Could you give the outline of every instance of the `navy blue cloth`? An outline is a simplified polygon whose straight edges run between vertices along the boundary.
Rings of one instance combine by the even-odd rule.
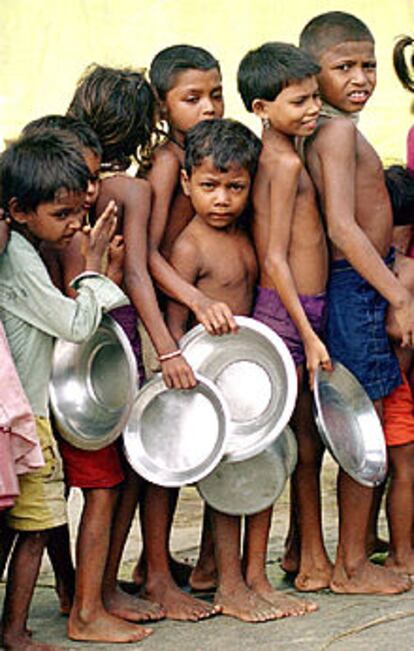
[[[386,331],[385,320],[388,302],[344,260],[333,261],[327,291],[328,296],[326,338],[327,347],[332,358],[339,361],[353,373],[365,389],[372,400],[380,399],[386,396],[402,383],[399,365]],[[384,261],[390,267],[394,260],[394,251],[391,251]]]

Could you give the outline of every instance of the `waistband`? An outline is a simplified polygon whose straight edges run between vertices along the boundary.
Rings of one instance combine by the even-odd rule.
[[[332,272],[349,270],[353,271],[359,275],[359,272],[356,271],[348,261],[347,259],[342,259],[338,260],[331,261],[330,267],[330,271]],[[394,264],[395,260],[395,248],[391,247],[387,255],[383,259],[386,265],[390,267]]]

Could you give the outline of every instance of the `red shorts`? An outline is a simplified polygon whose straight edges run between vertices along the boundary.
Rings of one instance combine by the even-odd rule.
[[[387,397],[383,398],[383,425],[385,436],[387,446],[393,446],[402,445],[414,442],[414,403],[412,391],[406,376],[403,372],[402,375],[403,383],[395,389]]]
[[[60,438],[59,441],[59,448],[63,461],[65,480],[69,487],[77,487],[85,489],[104,488],[111,488],[121,483],[124,479],[124,474],[121,463],[118,447],[116,442],[100,450],[93,451],[78,449]]]

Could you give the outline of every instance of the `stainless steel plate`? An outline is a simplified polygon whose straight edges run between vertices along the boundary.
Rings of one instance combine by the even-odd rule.
[[[212,471],[222,458],[226,444],[230,420],[227,407],[220,393],[212,382],[196,373],[198,384],[193,390],[179,390],[167,389],[162,379],[161,374],[157,374],[141,389],[134,405],[130,419],[123,435],[126,454],[129,462],[136,472],[153,483],[164,486],[180,486],[197,481]]]
[[[241,462],[230,462],[223,460],[214,471],[202,480],[198,482],[197,487],[201,495],[210,506],[221,512],[232,515],[251,515],[265,510],[275,502],[283,491],[287,479],[293,471],[297,458],[297,449],[295,437],[288,426],[271,445],[259,454]]]
[[[333,372],[329,373],[320,369],[317,371],[314,394],[316,410],[316,419],[320,433],[328,449],[344,471],[361,484],[367,486],[374,486],[379,484],[385,479],[387,471],[387,460],[385,440],[381,424],[372,402],[359,382],[341,363],[335,361]]]
[[[120,326],[109,315],[104,315],[96,332],[86,341],[80,344],[59,340],[55,343],[50,389],[50,402],[57,426],[63,438],[76,447],[88,450],[96,450],[107,446],[119,436],[127,422],[133,403],[138,391],[136,361],[128,339]]]
[[[238,333],[219,336],[210,336],[202,325],[196,326],[181,339],[180,346],[187,360],[194,369],[214,381],[229,406],[231,418],[231,429],[226,454],[231,461],[241,461],[258,454],[269,446],[272,441],[280,434],[288,422],[294,409],[297,391],[297,378],[294,363],[288,350],[281,338],[265,325],[253,319],[245,317],[235,317],[240,329]]]

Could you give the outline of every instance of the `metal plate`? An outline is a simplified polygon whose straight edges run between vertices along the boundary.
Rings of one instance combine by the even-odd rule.
[[[296,441],[292,431],[287,426],[275,442],[259,454],[247,460],[239,462],[230,462],[223,460],[213,472],[198,483],[197,487],[201,495],[210,506],[221,512],[231,515],[250,515],[263,511],[272,505],[278,498],[284,489],[287,479],[293,471],[297,460],[297,450]]]
[[[127,459],[136,472],[153,483],[163,486],[180,486],[197,481],[212,471],[220,461],[224,453],[230,420],[228,409],[220,393],[211,381],[197,374],[198,385],[193,390],[181,390],[167,389],[162,379],[161,374],[157,374],[140,390],[123,436]]]
[[[280,434],[288,422],[294,409],[297,391],[297,378],[294,363],[288,349],[280,337],[265,325],[253,319],[245,317],[235,317],[240,329],[238,333],[219,336],[210,336],[202,325],[196,326],[181,339],[180,346],[187,360],[194,369],[215,382],[229,406],[231,418],[231,429],[226,454],[231,461],[241,461],[258,454],[269,446],[272,441]]]
[[[317,425],[326,446],[343,470],[359,483],[366,486],[375,486],[383,482],[387,473],[387,460],[385,440],[381,424],[372,402],[359,382],[341,363],[335,361],[334,370],[330,373],[319,369],[316,374],[314,395]]]
[[[50,400],[57,427],[63,438],[76,447],[88,450],[97,450],[107,446],[119,436],[127,422],[133,403],[138,391],[138,383],[136,361],[128,339],[120,326],[109,315],[104,315],[100,325],[94,334],[85,342],[77,344],[58,339],[55,345],[50,386]]]

